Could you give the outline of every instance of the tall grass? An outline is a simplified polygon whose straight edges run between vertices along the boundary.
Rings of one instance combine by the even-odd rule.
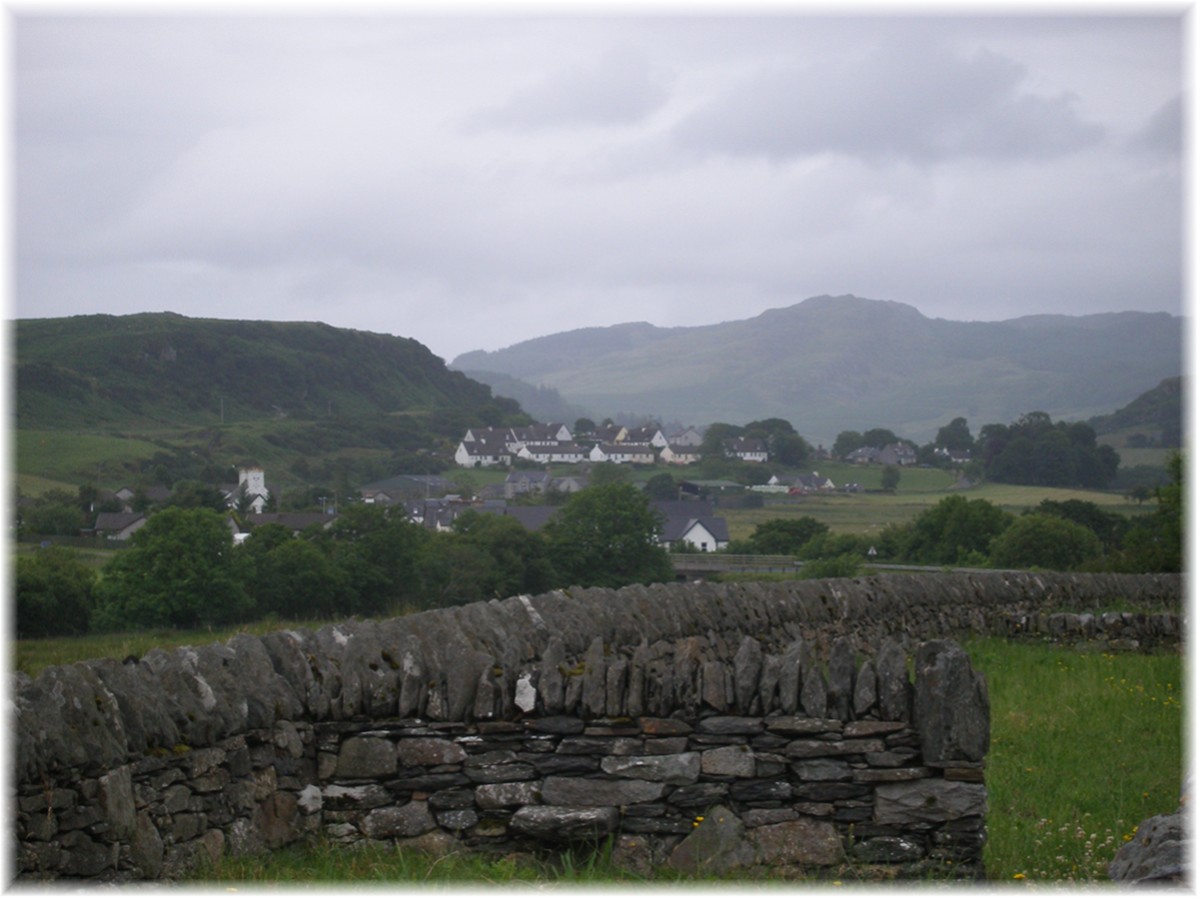
[[[1179,805],[1183,779],[1183,667],[1180,655],[1079,652],[1038,643],[1011,643],[996,638],[972,642],[967,648],[976,667],[987,675],[991,703],[992,737],[986,772],[989,795],[988,836],[984,857],[989,878],[1004,881],[1056,881],[1087,885],[1107,880],[1106,868],[1121,844],[1132,838],[1137,824],[1149,816],[1174,811]]]

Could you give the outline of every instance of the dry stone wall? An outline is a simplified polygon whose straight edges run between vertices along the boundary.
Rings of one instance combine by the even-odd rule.
[[[986,805],[983,770],[988,730],[986,687],[959,647],[945,637],[1088,614],[1099,623],[1110,605],[1154,610],[1120,622],[1128,640],[1178,640],[1179,577],[995,575],[878,578],[768,585],[679,585],[553,592],[375,622],[359,622],[150,653],[141,659],[89,661],[16,678],[12,806],[19,878],[170,879],[222,854],[262,852],[315,833],[341,842],[409,840],[434,851],[458,845],[502,850],[609,837],[619,860],[637,871],[664,864],[687,872],[749,867],[893,866],[909,871],[979,872]]]

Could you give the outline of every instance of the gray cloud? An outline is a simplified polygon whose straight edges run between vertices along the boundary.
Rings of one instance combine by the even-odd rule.
[[[15,18],[15,316],[158,310],[227,318],[308,319],[417,338],[445,357],[581,326],[645,320],[668,327],[741,318],[815,294],[854,293],[903,301],[948,318],[999,318],[1044,310],[1179,309],[1182,303],[1182,193],[1179,160],[1145,151],[1176,141],[1182,70],[1178,25],[1162,19],[1128,22],[984,19],[682,18],[184,18],[22,16]]]
[[[468,127],[485,128],[541,129],[587,125],[608,126],[638,122],[662,106],[668,95],[663,72],[656,70],[644,56],[630,47],[610,49],[590,65],[573,65],[541,77],[535,84],[521,88],[501,106],[471,116]]]
[[[862,56],[769,70],[733,88],[680,123],[676,134],[682,143],[707,150],[781,158],[832,152],[872,160],[897,159],[925,163],[960,157],[1046,157],[1074,151],[1096,143],[1104,136],[1103,126],[1082,120],[1076,111],[1077,99],[1065,94],[1045,98],[1022,90],[1024,66],[986,50],[967,57],[949,50],[937,41],[903,34],[875,46]]]

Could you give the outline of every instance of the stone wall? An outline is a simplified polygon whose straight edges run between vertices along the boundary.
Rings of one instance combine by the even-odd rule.
[[[619,590],[576,590],[496,601],[380,622],[356,622],[148,654],[140,660],[103,660],[47,669],[35,679],[16,676],[13,815],[19,877],[170,878],[190,870],[201,857],[272,849],[314,832],[345,841],[394,839],[500,848],[609,835],[631,869],[666,863],[683,870],[732,866],[896,865],[978,871],[983,834],[986,689],[959,648],[935,638],[991,630],[1119,605],[1160,612],[1121,624],[1178,636],[1179,577],[946,575],[764,585],[669,585]]]

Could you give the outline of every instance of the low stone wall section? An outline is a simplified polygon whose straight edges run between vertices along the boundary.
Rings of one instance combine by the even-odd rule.
[[[153,651],[139,660],[102,660],[49,668],[33,679],[17,674],[12,692],[17,856],[21,873],[158,878],[188,868],[199,854],[272,848],[316,829],[344,826],[368,840],[381,833],[384,808],[398,822],[422,810],[438,825],[428,833],[483,836],[497,817],[471,772],[506,772],[540,798],[505,827],[505,841],[524,833],[521,824],[563,804],[546,801],[547,780],[581,776],[541,769],[519,754],[597,760],[603,780],[626,779],[620,759],[665,755],[699,761],[702,784],[704,754],[726,746],[729,760],[754,758],[754,781],[770,785],[782,766],[793,794],[751,799],[753,791],[708,796],[744,829],[817,821],[838,829],[843,851],[850,855],[849,827],[870,783],[871,821],[879,826],[881,787],[867,775],[884,758],[895,782],[975,784],[983,753],[952,760],[927,748],[908,754],[932,726],[913,727],[921,689],[907,685],[907,660],[925,639],[1011,629],[1112,607],[1152,610],[1120,621],[1143,641],[1178,640],[1179,576],[997,575],[890,575],[860,579],[763,584],[701,584],[558,591],[373,622],[352,622],[198,647]],[[445,739],[469,757],[439,763],[423,775],[448,777],[445,785],[410,782],[403,766],[363,783],[344,777],[351,747],[382,747],[393,744],[399,762],[407,740]],[[972,823],[980,806],[968,804],[964,831],[975,835],[956,843],[926,822],[914,834],[882,832],[866,854],[927,861],[938,846],[960,849],[982,839]],[[629,805],[676,828],[697,808],[663,795]],[[463,812],[449,821],[466,822],[468,808],[439,808],[438,791],[463,790],[470,782],[477,822],[465,829],[441,822],[441,813]],[[800,740],[826,742],[816,755],[837,778],[800,776]],[[795,793],[805,781],[833,785],[824,799]],[[725,735],[710,731],[720,719],[755,721]],[[822,723],[811,739],[786,729],[801,721]],[[592,754],[561,752],[585,739],[597,739]],[[550,738],[554,721],[584,730]],[[734,854],[760,856],[761,840]],[[650,856],[677,851],[659,841]],[[829,804],[826,818],[804,804]],[[963,727],[960,722],[931,729],[940,734]],[[962,690],[980,690],[960,674]],[[552,801],[564,782],[550,781]],[[916,803],[944,804],[941,795]]]

